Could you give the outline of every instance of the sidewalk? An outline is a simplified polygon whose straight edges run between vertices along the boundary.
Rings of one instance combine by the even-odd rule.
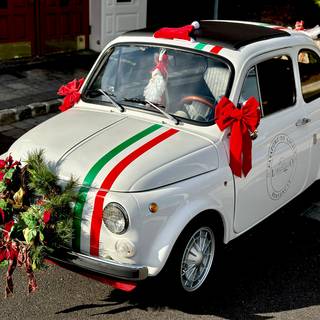
[[[78,79],[86,76],[90,70],[98,55],[97,53],[87,50],[78,52],[53,55],[36,60],[24,61],[13,61],[0,64],[0,128],[6,125],[22,120],[53,112],[55,112],[60,104],[60,97],[56,94],[61,85],[65,84],[74,79]]]
[[[14,141],[16,140],[25,133],[42,122],[43,122],[49,119],[57,114],[56,112],[52,112],[41,116],[37,116],[37,117],[15,122],[9,125],[6,125],[0,126],[0,155],[7,151]]]

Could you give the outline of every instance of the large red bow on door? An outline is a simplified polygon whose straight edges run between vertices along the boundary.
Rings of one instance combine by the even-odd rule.
[[[242,177],[242,171],[245,177],[248,174],[252,167],[252,141],[249,133],[254,133],[258,126],[260,121],[260,116],[259,103],[254,97],[250,97],[242,107],[241,109],[236,108],[234,104],[227,98],[223,97],[216,106],[215,115],[216,122],[220,130],[223,130],[229,126],[231,131],[230,142],[230,166],[233,173],[237,176]]]
[[[79,91],[84,81],[84,78],[78,79],[80,80],[75,79],[67,84],[60,87],[58,91],[58,95],[65,96],[63,103],[59,108],[62,112],[63,112],[69,109],[76,103],[80,100],[80,95],[81,95]]]

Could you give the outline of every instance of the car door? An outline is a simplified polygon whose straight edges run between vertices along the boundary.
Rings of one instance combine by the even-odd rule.
[[[306,143],[308,138],[308,125],[304,123],[305,115],[304,105],[297,97],[297,88],[298,77],[294,71],[292,58],[290,52],[280,52],[271,53],[258,57],[248,68],[240,91],[239,104],[254,95],[260,103],[262,116],[258,131],[258,138],[253,141],[252,154],[252,169],[245,178],[235,177],[235,188],[236,200],[234,226],[235,232],[239,233],[249,228],[278,209],[297,195],[304,188],[309,168],[309,152],[310,146]]]
[[[316,48],[310,47],[305,47],[303,48],[299,48],[296,53],[297,61],[299,72],[299,76],[298,91],[301,92],[301,101],[305,104],[306,116],[306,122],[308,122],[310,151],[310,170],[307,182],[308,185],[319,179],[320,155],[320,61],[319,52]]]

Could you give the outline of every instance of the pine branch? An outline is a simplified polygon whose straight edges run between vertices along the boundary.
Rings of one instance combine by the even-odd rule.
[[[58,189],[57,184],[57,176],[50,170],[45,162],[43,154],[43,149],[29,154],[27,162],[28,166],[28,171],[30,176],[29,179],[29,186],[36,194],[43,195],[49,195],[57,193]]]

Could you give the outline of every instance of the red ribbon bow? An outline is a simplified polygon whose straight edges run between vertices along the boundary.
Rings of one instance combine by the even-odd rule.
[[[252,167],[252,141],[250,136],[250,132],[253,133],[258,127],[260,120],[259,102],[254,97],[250,97],[242,107],[241,109],[236,108],[234,104],[226,97],[222,97],[216,107],[215,112],[216,123],[221,131],[228,127],[231,129],[230,144],[230,166],[233,173],[237,176],[241,177],[243,172],[244,176],[247,176]]]
[[[10,233],[14,223],[13,219],[5,224],[3,232],[4,232],[4,241],[0,241],[0,262],[7,260],[8,262],[8,266],[6,278],[5,298],[13,294],[13,290],[14,286],[13,281],[13,274],[17,266],[21,267],[25,266],[28,279],[28,293],[34,292],[37,288],[37,284],[32,268],[32,263],[30,255],[30,248],[25,245],[21,243],[20,244],[15,241],[10,237]]]
[[[191,36],[190,38],[190,33],[194,30],[194,26],[192,25],[187,25],[182,27],[176,28],[171,28],[165,27],[158,30],[154,33],[154,37],[156,38],[175,39],[189,40],[190,42]]]
[[[66,96],[64,97],[63,104],[58,108],[63,112],[71,108],[76,103],[80,100],[80,95],[81,95],[79,91],[84,81],[84,78],[79,79],[79,80],[75,79],[67,84],[60,87],[58,91],[58,95],[62,96]]]

